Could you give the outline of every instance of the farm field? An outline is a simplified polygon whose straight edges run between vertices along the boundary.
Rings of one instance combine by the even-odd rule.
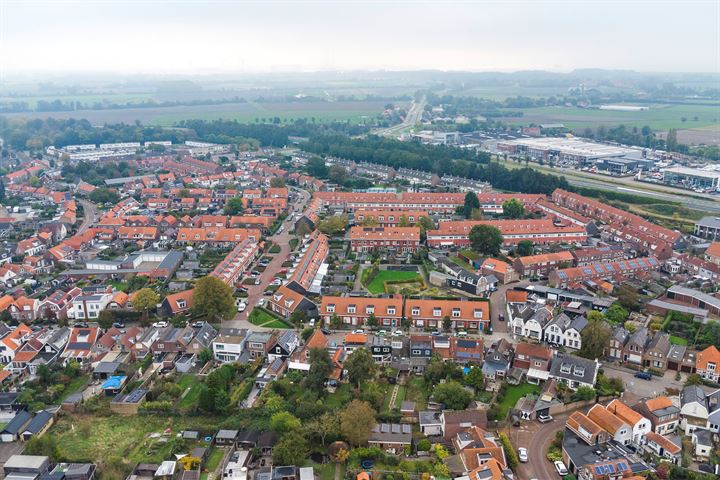
[[[386,293],[385,282],[390,281],[413,283],[420,282],[420,274],[416,271],[401,271],[381,270],[369,284],[367,288],[373,294],[377,294]]]
[[[523,117],[507,118],[508,122],[520,124],[537,123],[563,123],[566,127],[574,129],[595,128],[601,125],[610,126],[622,124],[631,127],[635,126],[640,128],[648,124],[652,129],[663,131],[673,128],[686,130],[702,128],[720,124],[720,106],[683,104],[679,105],[662,105],[650,104],[649,110],[639,111],[620,111],[589,109],[584,109],[573,107],[547,107],[522,109]],[[682,118],[687,119],[683,123]]]
[[[115,123],[131,123],[137,120],[148,125],[172,126],[178,122],[191,119],[210,120],[222,119],[235,120],[245,123],[253,123],[256,119],[270,121],[274,116],[286,121],[303,118],[310,120],[314,117],[318,121],[348,121],[359,124],[366,117],[374,117],[383,111],[386,101],[372,101],[314,102],[232,103],[213,105],[179,106],[97,110],[82,110],[58,112],[27,112],[6,114],[2,115],[9,118],[84,118],[94,124]]]

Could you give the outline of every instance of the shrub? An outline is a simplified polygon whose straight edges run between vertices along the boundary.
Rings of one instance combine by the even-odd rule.
[[[428,439],[424,438],[417,443],[417,450],[420,451],[426,452],[430,450],[431,446],[430,442]]]
[[[499,435],[499,439],[503,446],[509,467],[514,470],[517,466],[519,462],[517,455],[517,453],[513,447],[507,435],[501,432]]]

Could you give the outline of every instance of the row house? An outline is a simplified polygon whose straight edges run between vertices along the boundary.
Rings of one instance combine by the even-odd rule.
[[[551,320],[546,326],[544,336],[545,342],[550,344],[564,347],[569,349],[578,350],[582,349],[582,338],[581,334],[588,323],[587,318],[583,315],[570,316],[566,313],[562,313]]]
[[[613,333],[607,352],[610,357],[621,362],[627,362],[661,371],[667,370],[671,346],[668,334],[663,332],[656,332],[653,334],[645,327],[641,327],[631,334],[627,330],[622,327],[617,327]]]
[[[300,250],[300,258],[293,266],[293,270],[290,277],[288,278],[288,282],[295,282],[305,291],[319,291],[319,285],[314,285],[322,267],[326,260],[329,252],[329,245],[327,236],[316,230],[310,236],[304,243]]]
[[[593,220],[585,216],[556,204],[549,201],[544,197],[534,204],[537,210],[544,212],[545,215],[560,222],[568,222],[585,228],[589,230],[597,230],[594,228]]]
[[[252,263],[259,255],[261,251],[261,245],[254,241],[247,239],[236,245],[220,263],[216,267],[210,275],[220,279],[226,284],[233,287],[240,281],[242,276],[247,270]]]
[[[520,257],[516,258],[513,263],[515,270],[523,277],[546,277],[550,271],[572,265],[574,260],[573,254],[569,251],[565,250],[560,252]]]
[[[16,254],[19,255],[38,256],[45,252],[47,246],[50,242],[50,238],[45,241],[41,240],[38,236],[34,236],[29,238],[19,241],[16,248]]]
[[[230,217],[228,224],[229,228],[256,228],[265,231],[269,230],[274,221],[272,217],[255,215],[242,215]]]
[[[408,226],[417,224],[422,217],[426,217],[430,218],[429,212],[408,210],[398,211],[392,210],[370,209],[361,209],[354,212],[354,223],[357,225],[362,225],[368,222],[375,222],[382,227],[393,227]]]
[[[650,420],[628,406],[619,399],[614,399],[606,407],[607,411],[619,418],[627,425],[631,428],[631,442],[636,445],[642,445],[646,435],[652,431],[652,425]]]
[[[603,202],[560,189],[556,189],[552,195],[553,202],[566,208],[607,224],[617,239],[631,243],[642,252],[651,255],[656,255],[663,260],[671,257],[673,249],[680,249],[686,247],[686,241],[680,233],[657,225],[639,216],[620,209]]]
[[[588,411],[587,416],[604,430],[609,433],[611,438],[615,441],[623,445],[629,445],[632,440],[632,427],[620,418],[612,413],[604,406],[600,404],[596,404]]]
[[[507,304],[507,317],[508,325],[514,337],[522,337],[531,339],[539,342],[543,341],[545,329],[547,325],[553,317],[551,310],[543,305],[525,303],[527,304]]]
[[[118,229],[118,238],[126,242],[138,242],[143,244],[157,240],[158,236],[158,229],[155,227],[129,227],[123,226]]]
[[[20,322],[34,322],[38,317],[40,302],[38,299],[34,299],[23,295],[15,299],[12,305],[8,309],[12,318]]]
[[[486,330],[489,326],[490,321],[489,302],[484,300],[436,300],[414,299],[408,298],[405,302],[405,317],[416,327],[428,329],[445,329],[443,324],[445,317],[450,318],[452,329],[476,332]]]
[[[370,252],[376,250],[407,254],[416,252],[420,246],[420,229],[417,227],[368,227],[356,226],[351,228],[349,236],[352,251],[357,252]]]
[[[615,262],[625,259],[625,254],[624,249],[619,245],[603,245],[605,246],[589,247],[573,250],[571,253],[573,257],[574,266],[584,266],[595,263],[599,263]]]
[[[341,297],[323,296],[321,302],[320,313],[325,325],[331,325],[333,316],[337,316],[344,325],[360,326],[366,325],[369,317],[374,316],[382,327],[400,327],[403,316],[403,298],[397,295],[386,298],[354,297]]]
[[[257,242],[261,236],[260,230],[256,229],[232,228],[179,228],[176,239],[177,243],[181,244],[196,243],[205,243],[213,245],[224,245],[230,243],[234,243],[241,242],[247,239]]]
[[[526,375],[527,381],[531,383],[537,384],[549,378],[550,370],[550,364],[552,359],[553,353],[550,348],[539,345],[522,342],[515,345],[515,350],[512,367],[523,371]]]
[[[501,380],[508,376],[514,356],[514,349],[513,344],[503,338],[497,340],[491,345],[486,353],[482,367],[482,371],[485,378],[492,381]]]
[[[716,346],[712,345],[702,351],[697,353],[696,364],[696,371],[702,378],[716,383],[720,382],[720,351]]]
[[[645,272],[657,271],[660,267],[660,263],[657,257],[644,257],[630,260],[623,260],[618,262],[602,263],[596,263],[580,267],[573,267],[551,271],[548,276],[548,282],[550,286],[558,288],[565,288],[571,285],[588,281],[593,281],[609,279],[614,280],[620,280],[634,277]]]
[[[476,220],[450,221],[440,222],[437,230],[428,230],[427,235],[427,242],[430,247],[438,248],[459,247],[466,247],[470,246],[469,235],[473,227],[479,225],[489,225],[498,228],[503,236],[504,245],[509,248],[527,239],[537,245],[547,245],[557,243],[584,243],[587,239],[587,231],[582,227],[575,225],[559,225],[549,219],[530,219],[528,220]]]
[[[12,372],[17,375],[21,375],[26,372],[31,375],[35,375],[40,365],[49,365],[55,362],[65,347],[70,337],[70,328],[66,327],[62,327],[57,329],[50,329],[46,327],[30,335],[24,345],[17,352],[9,367]]]
[[[319,192],[314,192],[314,197],[320,200],[323,206],[341,208],[349,212],[353,212],[358,209],[383,209],[424,211],[435,213],[449,214],[454,213],[456,208],[463,205],[465,194],[459,193],[425,192],[379,193],[335,192]]]
[[[666,396],[661,396],[644,400],[634,406],[634,409],[650,421],[652,431],[660,435],[668,435],[675,432],[680,421],[680,408],[672,402],[672,400]]]

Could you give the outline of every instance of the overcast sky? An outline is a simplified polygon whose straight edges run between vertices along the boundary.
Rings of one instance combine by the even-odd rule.
[[[539,69],[562,71],[590,67],[652,71],[716,72],[720,71],[720,0],[662,0],[543,1],[539,0],[455,1],[332,1],[133,0],[118,1],[102,0],[0,0],[0,67],[3,73],[101,71],[132,73],[197,73],[258,71],[376,69],[504,70]]]

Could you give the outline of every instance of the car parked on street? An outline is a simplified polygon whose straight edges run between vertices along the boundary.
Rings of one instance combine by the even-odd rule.
[[[528,462],[528,451],[525,447],[522,447],[518,448],[518,457],[520,462],[524,463]]]
[[[566,467],[562,461],[554,461],[554,466],[558,474],[562,477],[568,475],[568,471]]]

